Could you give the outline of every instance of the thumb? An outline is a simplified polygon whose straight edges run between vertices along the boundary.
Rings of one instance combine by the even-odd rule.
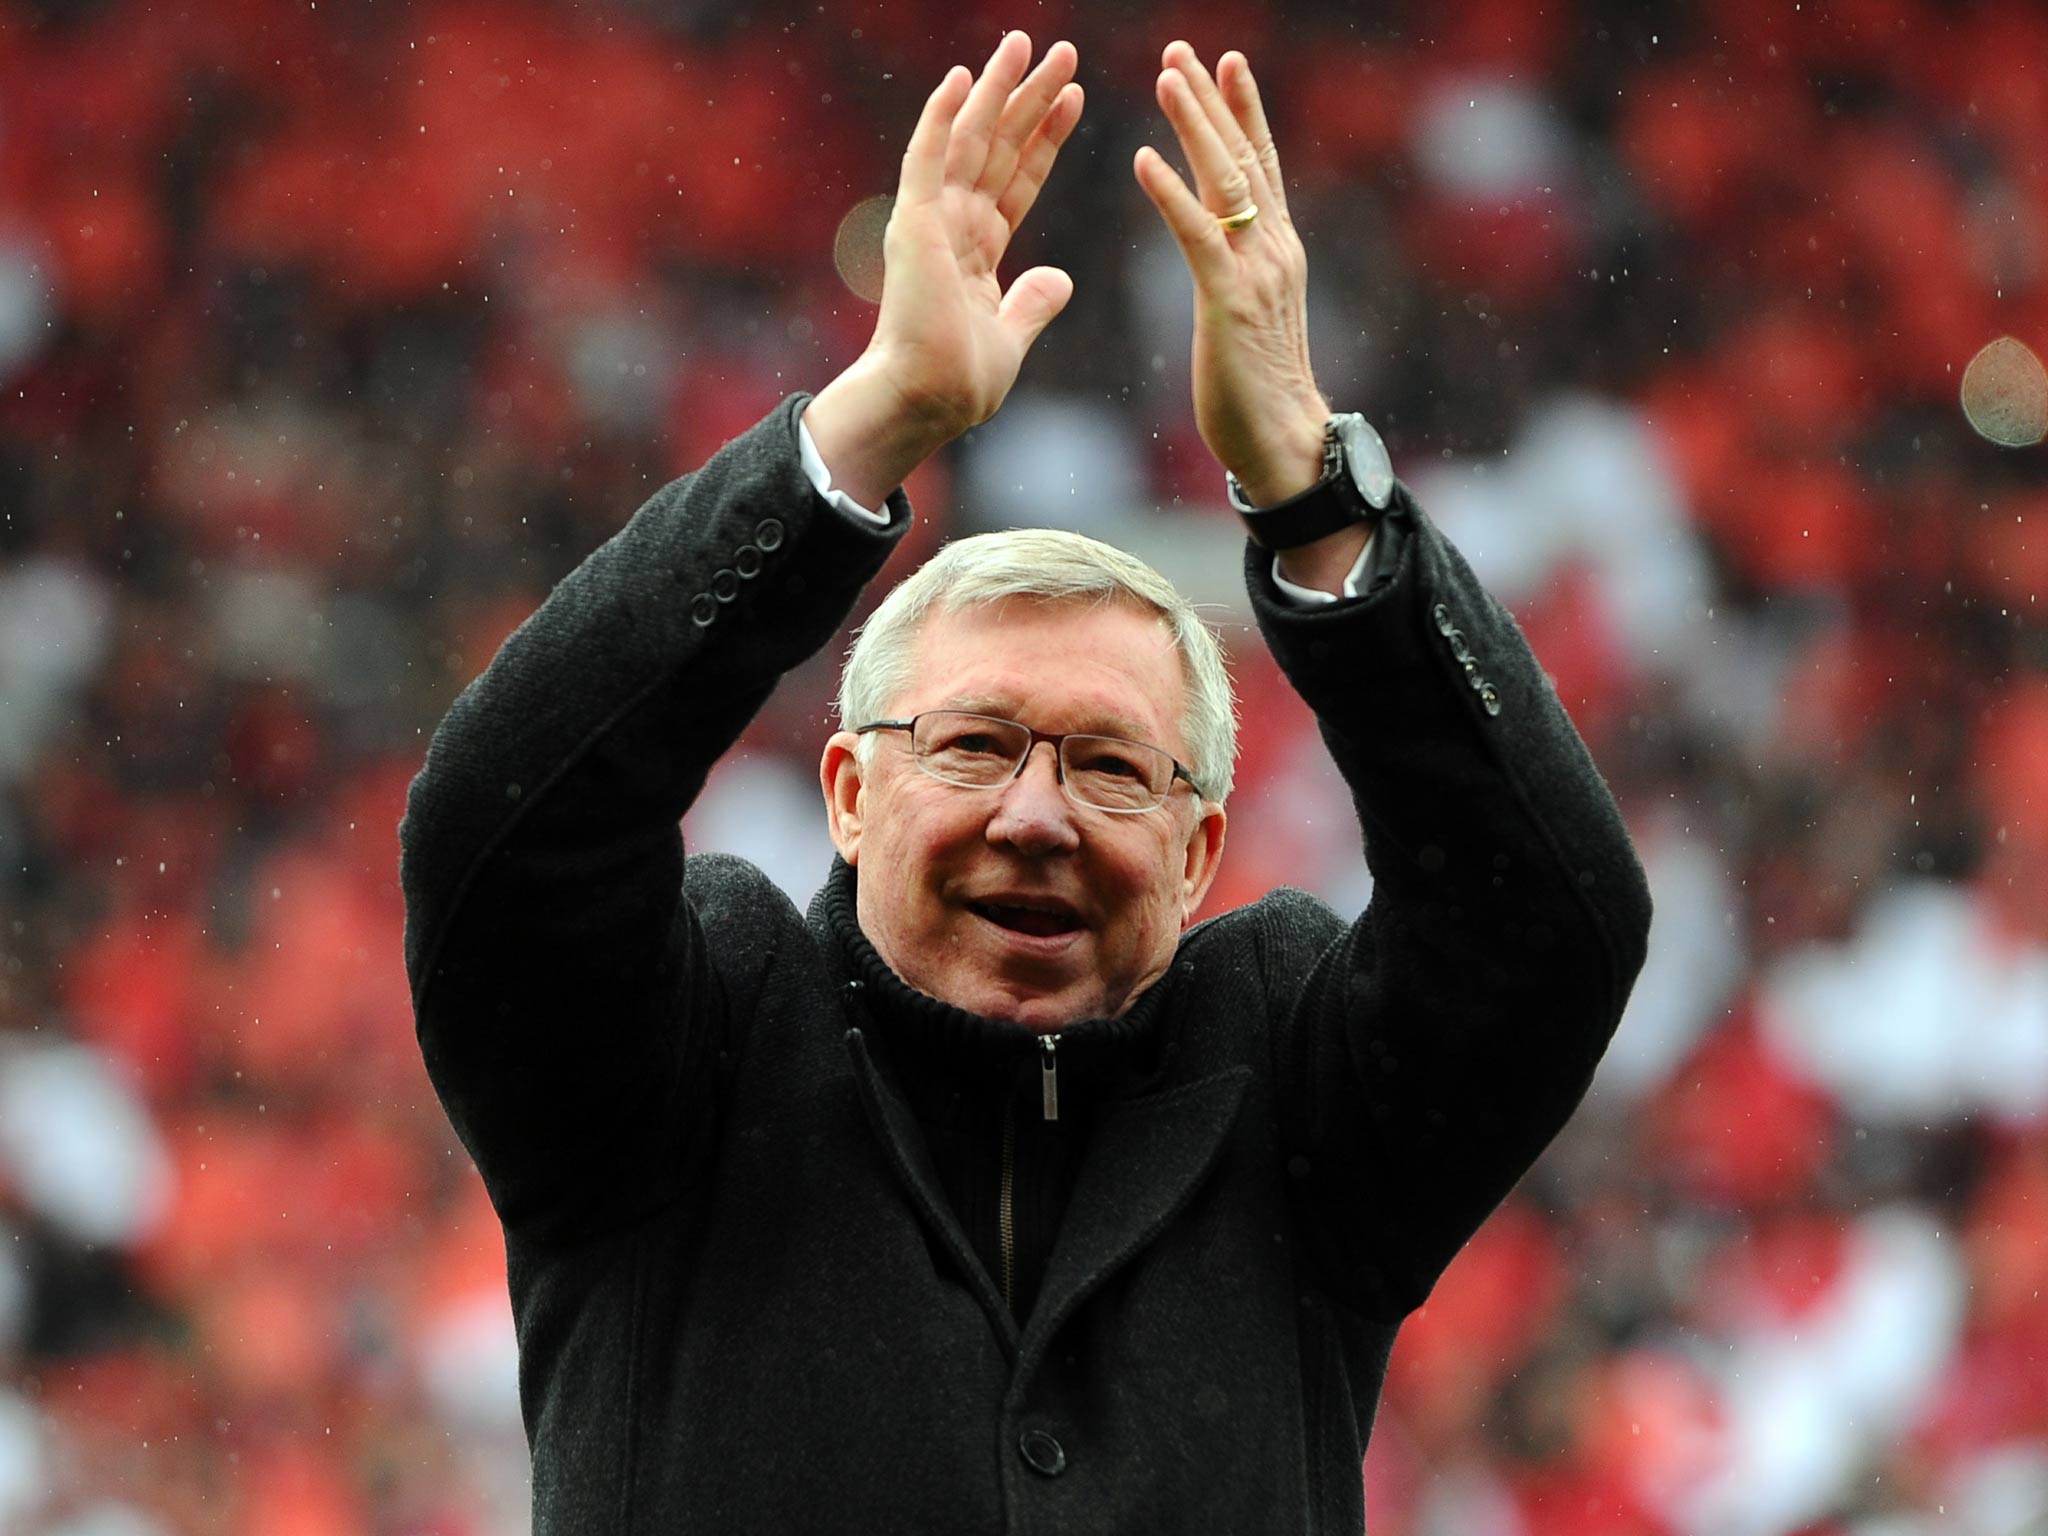
[[[1020,353],[1032,345],[1045,328],[1065,307],[1073,294],[1073,282],[1068,273],[1056,267],[1040,266],[1028,270],[1017,277],[1001,300],[998,313],[1002,321],[1020,341]]]

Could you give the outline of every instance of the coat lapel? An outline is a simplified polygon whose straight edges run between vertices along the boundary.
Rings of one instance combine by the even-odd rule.
[[[943,1249],[950,1254],[997,1331],[1006,1354],[1015,1359],[1019,1335],[1017,1325],[994,1281],[976,1255],[939,1182],[926,1139],[907,1106],[876,1066],[862,1030],[852,1029],[846,1035],[856,1086],[870,1125],[917,1212]]]
[[[1179,1215],[1211,1168],[1239,1111],[1252,1072],[1239,1064],[1162,1093],[1102,1107],[1023,1342],[1020,1380],[1056,1331],[1112,1274],[1152,1241]]]

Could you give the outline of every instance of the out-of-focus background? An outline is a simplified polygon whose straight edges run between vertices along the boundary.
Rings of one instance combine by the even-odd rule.
[[[1162,44],[1245,48],[1264,84],[1312,261],[1314,350],[1329,397],[1373,416],[1409,482],[1519,616],[1627,810],[1659,903],[1650,963],[1592,1099],[1402,1333],[1366,1471],[1375,1536],[2022,1536],[2048,1524],[2048,448],[2048,9],[2031,2],[1220,0],[1144,3],[239,0],[0,0],[0,1530],[32,1536],[489,1536],[526,1530],[525,1467],[496,1223],[421,1074],[401,968],[395,823],[438,714],[516,622],[644,497],[795,389],[820,387],[866,340],[885,195],[918,103],[950,62],[979,64],[1006,25],[1079,43],[1089,108],[1014,254],[1067,266],[1078,286],[1003,413],[912,482],[924,523],[893,575],[952,533],[1064,522],[1146,551],[1209,603],[1231,642],[1248,727],[1220,908],[1287,881],[1355,910],[1369,889],[1348,809],[1306,715],[1244,625],[1236,533],[1189,414],[1186,279],[1128,169],[1136,143],[1172,144],[1149,95]],[[794,674],[691,814],[692,846],[745,850],[803,897],[828,857],[814,781],[835,655]]]

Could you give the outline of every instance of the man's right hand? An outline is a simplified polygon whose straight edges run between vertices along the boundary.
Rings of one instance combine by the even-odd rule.
[[[921,461],[951,439],[994,414],[1015,382],[1024,354],[1072,295],[1072,279],[1058,267],[1032,267],[1003,290],[997,270],[1010,239],[1030,209],[1082,107],[1082,89],[1072,81],[1078,57],[1071,43],[1057,42],[1026,78],[1032,45],[1021,31],[1004,37],[979,78],[956,65],[928,98],[904,156],[896,201],[885,239],[884,288],[876,330],[864,355],[813,399],[803,418],[836,486],[864,506],[877,507]]]

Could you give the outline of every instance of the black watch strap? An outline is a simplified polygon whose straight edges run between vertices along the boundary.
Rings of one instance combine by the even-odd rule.
[[[1375,521],[1391,502],[1394,482],[1390,459],[1378,433],[1358,413],[1338,413],[1325,425],[1324,474],[1317,484],[1287,500],[1262,509],[1250,506],[1233,475],[1226,479],[1231,502],[1242,518],[1252,539],[1266,549],[1280,551],[1311,543],[1359,523]]]

